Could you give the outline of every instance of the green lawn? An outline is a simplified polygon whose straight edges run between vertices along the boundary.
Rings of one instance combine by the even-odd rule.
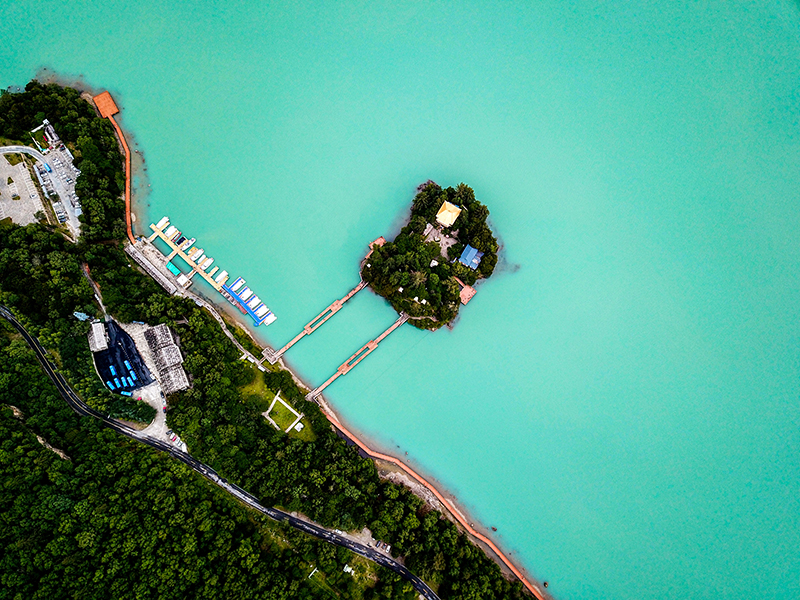
[[[245,402],[261,412],[265,412],[269,407],[275,396],[275,392],[265,386],[263,373],[253,365],[249,365],[254,374],[252,382],[240,388]],[[278,401],[271,411],[270,416],[283,431],[293,423],[296,416]],[[302,421],[304,428],[299,432],[292,430],[289,435],[305,441],[312,441],[317,438],[305,417]]]
[[[280,401],[275,403],[269,416],[275,421],[280,428],[284,431],[293,423],[296,418],[296,415],[285,407]]]

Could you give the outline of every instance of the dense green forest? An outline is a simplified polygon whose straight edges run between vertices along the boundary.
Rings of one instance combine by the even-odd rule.
[[[421,329],[436,329],[450,323],[458,314],[460,286],[456,278],[470,286],[480,278],[491,277],[497,262],[498,243],[487,223],[489,212],[485,205],[476,200],[473,189],[463,183],[454,188],[443,188],[430,181],[420,186],[412,204],[410,220],[393,241],[381,246],[375,246],[369,259],[362,264],[361,276],[375,292],[387,299],[398,312],[405,312],[413,318],[408,322]],[[445,201],[460,207],[462,211],[451,227],[443,228],[441,233],[458,241],[447,249],[448,258],[443,257],[440,245],[435,241],[426,241],[424,234],[427,224],[436,224],[436,214]],[[484,254],[476,271],[466,266],[456,260],[468,244]]]
[[[0,497],[7,546],[18,548],[0,561],[0,599],[36,597],[39,589],[57,597],[98,597],[112,588],[125,591],[113,597],[161,597],[176,593],[189,598],[242,597],[315,597],[323,593],[304,580],[304,565],[324,565],[327,598],[414,598],[410,584],[379,568],[360,581],[340,576],[345,552],[259,520],[175,463],[72,414],[46,382],[20,341],[7,333],[0,344],[0,385],[7,403],[21,409],[23,418],[1,410],[6,435],[0,460],[5,486]],[[375,537],[393,545],[392,554],[404,557],[406,565],[435,588],[442,599],[482,600],[527,598],[521,583],[506,581],[499,568],[452,523],[405,488],[379,479],[376,467],[336,434],[315,403],[308,403],[288,372],[280,370],[264,374],[265,395],[278,392],[306,416],[314,435],[308,442],[275,430],[262,418],[263,403],[241,391],[252,384],[257,373],[241,356],[210,314],[185,298],[171,297],[130,263],[116,234],[109,242],[72,245],[45,225],[36,225],[0,227],[0,298],[54,355],[71,384],[89,404],[132,418],[94,374],[86,340],[87,325],[72,317],[73,310],[99,314],[82,264],[99,286],[107,309],[119,320],[169,324],[179,336],[193,388],[168,397],[168,425],[183,437],[192,455],[261,499],[261,503],[298,511],[327,526],[350,530],[370,527]],[[67,462],[37,443],[34,432],[71,457]],[[16,524],[22,513],[37,515]],[[121,214],[109,212],[109,222],[115,222]]]
[[[308,537],[249,510],[178,462],[104,428],[91,419],[78,417],[63,401],[41,369],[31,349],[1,321],[0,326],[0,391],[4,402],[0,407],[0,546],[0,599],[18,600],[61,598],[89,599],[166,598],[267,598],[285,600],[300,598],[413,598],[404,581],[345,550]],[[358,578],[342,572],[344,564],[355,566]],[[320,571],[310,580],[307,575],[316,567]],[[36,437],[61,452],[46,448]],[[374,576],[381,577],[378,584],[371,588]]]
[[[124,166],[113,127],[108,120],[97,116],[94,107],[80,97],[80,93],[74,89],[53,84],[43,85],[35,80],[28,83],[23,93],[0,92],[0,138],[25,145],[32,145],[30,131],[48,119],[59,136],[75,156],[75,165],[82,171],[76,181],[75,192],[80,197],[83,213],[80,217],[82,238],[88,242],[122,238],[125,234],[124,201],[121,197],[124,187]]]

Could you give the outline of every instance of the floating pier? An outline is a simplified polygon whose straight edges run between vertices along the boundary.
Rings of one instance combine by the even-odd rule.
[[[309,393],[306,397],[307,400],[314,401],[319,394],[339,377],[346,374],[378,347],[379,343],[385,339],[388,335],[407,321],[409,317],[406,313],[401,313],[400,317],[385,331],[377,338],[369,342],[363,346],[341,365],[333,375],[321,385]]]
[[[276,317],[260,299],[244,286],[244,280],[239,278],[230,286],[226,285],[230,277],[227,271],[223,270],[217,274],[220,267],[216,266],[209,272],[205,271],[213,264],[214,259],[206,255],[202,248],[193,247],[196,240],[192,238],[187,240],[175,226],[170,224],[169,218],[165,216],[156,224],[149,225],[153,232],[148,241],[152,243],[157,237],[169,247],[170,251],[166,257],[167,267],[176,278],[178,286],[188,288],[192,283],[191,279],[197,274],[244,314],[248,314],[252,318],[257,326],[274,322]],[[182,258],[192,269],[188,274],[184,274],[171,262],[176,255]]]

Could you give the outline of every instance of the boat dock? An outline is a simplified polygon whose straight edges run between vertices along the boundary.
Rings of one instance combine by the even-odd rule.
[[[250,289],[244,286],[245,282],[240,276],[230,287],[227,283],[230,277],[226,270],[219,271],[219,266],[215,266],[208,271],[215,260],[206,255],[204,250],[195,246],[196,238],[186,239],[174,225],[170,225],[169,218],[165,216],[156,224],[149,225],[153,233],[148,239],[151,244],[157,237],[170,249],[166,257],[166,267],[176,278],[178,286],[186,289],[191,285],[193,276],[198,275],[244,314],[248,314],[254,321],[256,326],[263,324],[269,324],[276,320],[276,316],[268,308]],[[184,273],[171,262],[178,255],[192,270],[188,273]]]
[[[388,335],[407,321],[409,317],[406,313],[401,313],[400,317],[385,331],[377,338],[369,342],[363,346],[341,365],[333,375],[321,385],[309,393],[306,397],[307,400],[314,401],[319,394],[339,377],[346,374],[378,347],[379,343],[385,339]]]
[[[175,227],[171,226],[168,218],[164,217],[156,224],[151,224],[150,227],[154,232],[147,241],[153,242],[157,236],[172,250],[167,256],[168,268],[176,255],[181,257],[192,269],[191,273],[177,275],[179,286],[189,287],[191,278],[198,273],[206,282],[219,292],[225,279],[218,283],[211,275],[201,268],[202,264],[206,262],[206,258],[204,252],[182,242],[180,248],[174,241],[180,239],[180,232]],[[174,275],[178,269],[173,265],[170,270]]]

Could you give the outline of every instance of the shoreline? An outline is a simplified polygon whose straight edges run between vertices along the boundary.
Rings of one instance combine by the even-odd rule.
[[[363,434],[345,426],[332,406],[321,395],[316,399],[322,413],[341,436],[355,445],[374,462],[380,477],[406,486],[427,505],[438,510],[461,530],[499,566],[506,577],[513,576],[538,600],[553,600],[542,584],[523,572],[524,567],[519,567],[499,547],[491,538],[489,529],[469,518],[467,510],[458,507],[456,496],[446,491],[442,483],[432,484],[429,479],[436,481],[432,476],[424,477],[408,466],[400,458],[374,450],[363,440]],[[132,154],[121,126],[109,115],[109,119],[114,127],[119,143],[125,154],[125,169],[126,233],[131,242],[135,244],[131,226],[138,221],[132,196]],[[218,303],[201,293],[195,292],[247,333],[253,342],[260,347],[269,344],[256,338],[248,326],[240,322],[237,315],[227,303]],[[281,368],[289,372],[295,382],[303,389],[312,390],[281,357],[277,360]],[[90,86],[81,81],[85,89],[83,95],[93,94],[85,99],[97,109],[93,99],[95,95]],[[142,154],[138,152],[138,168],[144,165]],[[382,446],[374,441],[373,445]]]

